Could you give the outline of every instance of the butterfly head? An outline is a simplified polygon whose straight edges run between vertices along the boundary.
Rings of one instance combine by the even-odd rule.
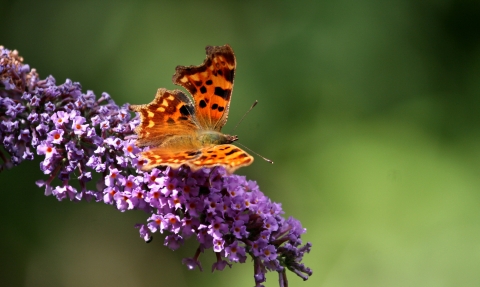
[[[225,136],[227,139],[228,143],[231,143],[238,140],[238,136],[236,135],[225,135]]]

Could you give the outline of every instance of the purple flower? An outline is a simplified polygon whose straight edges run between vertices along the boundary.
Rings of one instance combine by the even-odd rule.
[[[52,192],[53,195],[56,196],[59,201],[60,201],[68,197],[71,200],[75,199],[75,196],[77,192],[74,188],[68,185],[67,185],[60,187],[61,186],[57,186]]]
[[[69,142],[65,144],[65,152],[66,150],[68,160],[72,163],[77,163],[83,159],[85,155],[85,153],[84,149],[77,147],[73,141],[69,141]]]
[[[24,160],[31,160],[36,156],[40,157],[40,168],[46,178],[36,181],[38,187],[44,188],[45,195],[53,195],[59,200],[68,199],[72,201],[91,200],[114,206],[121,212],[132,210],[143,210],[148,216],[146,223],[136,224],[140,236],[147,242],[151,241],[154,233],[166,233],[164,244],[174,250],[181,247],[185,239],[196,240],[198,245],[195,255],[181,261],[189,269],[202,268],[199,259],[200,254],[212,248],[217,259],[212,266],[212,271],[220,271],[233,263],[245,263],[247,255],[252,257],[254,264],[254,280],[257,286],[262,286],[267,271],[277,271],[280,284],[286,285],[286,269],[306,280],[313,272],[301,263],[303,256],[311,250],[311,243],[302,245],[301,235],[306,231],[297,219],[283,219],[281,205],[273,202],[261,192],[256,182],[237,175],[228,175],[224,168],[201,169],[194,172],[185,166],[175,169],[161,167],[145,172],[140,169],[146,163],[137,156],[143,150],[135,145],[136,137],[134,130],[140,122],[138,114],[132,119],[128,104],[118,107],[108,93],[103,93],[98,100],[90,90],[83,94],[80,84],[67,79],[63,84],[57,85],[52,75],[41,81],[36,70],[26,65],[16,51],[10,51],[0,47],[0,165],[0,171],[17,165]],[[99,179],[92,183],[93,178]]]
[[[189,270],[192,270],[196,268],[197,267],[202,271],[201,263],[193,258],[184,258],[182,261],[182,263],[186,265]]]
[[[262,251],[264,247],[268,244],[268,241],[261,237],[258,238],[258,239],[252,242],[250,252],[252,252],[255,257],[262,257]]]
[[[197,218],[190,218],[184,217],[182,220],[182,229],[181,231],[183,235],[187,238],[194,234],[200,223],[199,219]]]
[[[171,234],[167,236],[166,236],[165,240],[164,245],[169,247],[170,249],[175,250],[179,248],[183,243],[184,242],[183,237],[177,234]]]
[[[11,117],[14,118],[16,117],[16,115],[24,111],[25,109],[25,107],[19,103],[15,104],[14,104],[7,106],[7,110],[5,113],[6,115]]]
[[[3,121],[2,122],[1,124],[3,128],[2,129],[3,131],[9,133],[7,132],[12,132],[18,129],[18,124],[20,124],[16,121],[12,121],[8,119]]]
[[[275,260],[277,257],[277,255],[275,246],[271,245],[268,245],[262,249],[261,252],[261,258],[262,256],[265,260],[270,261]]]
[[[86,132],[88,125],[89,124],[83,124],[87,121],[86,120],[85,118],[80,116],[76,116],[73,121],[72,124],[72,128],[75,134],[80,135],[84,134]]]
[[[142,238],[148,243],[153,239],[151,235],[150,231],[146,225],[144,224],[136,224],[134,227],[139,229],[139,232]]]
[[[215,238],[214,236],[213,244],[213,248],[214,252],[221,252],[223,250],[225,241],[221,238],[223,237]]]
[[[264,220],[264,228],[270,232],[276,231],[278,228],[278,222],[274,217],[270,216],[265,219]]]
[[[223,219],[222,218],[217,216],[217,217],[214,218],[211,223],[208,227],[209,229],[208,233],[214,238],[222,238],[224,234],[225,234],[228,232],[228,228],[227,224],[225,224]]]
[[[244,203],[244,200],[242,196],[235,196],[231,202],[231,208],[234,210],[244,210],[246,207]]]
[[[244,238],[248,238],[248,231],[246,231],[246,227],[243,220],[237,220],[235,221],[234,222],[231,231],[234,236],[239,239]]]
[[[140,178],[138,178],[132,175],[130,175],[126,178],[124,177],[120,177],[119,180],[119,184],[124,187],[125,192],[126,191],[130,191],[137,187],[140,183]]]
[[[182,261],[182,263],[186,265],[189,270],[194,270],[197,266],[201,272],[202,271],[202,267],[200,261],[198,261],[198,257],[199,257],[202,250],[201,248],[197,248],[195,255],[191,258],[184,258]]]
[[[143,210],[148,211],[151,209],[147,207],[147,204],[144,199],[145,197],[145,192],[140,188],[135,188],[132,192],[131,194],[130,201],[133,207],[133,208]]]
[[[113,204],[115,201],[115,195],[117,192],[116,187],[106,187],[104,191],[103,201],[107,204]]]
[[[232,265],[225,260],[223,260],[220,254],[221,253],[216,253],[217,260],[216,262],[212,264],[212,273],[216,270],[220,271],[224,270],[224,269],[227,265],[231,268]]]
[[[180,229],[182,226],[182,222],[179,216],[171,213],[169,213],[165,215],[163,220],[162,223],[163,223],[165,227],[164,229],[165,229],[176,234],[179,233]]]
[[[45,159],[49,159],[58,154],[57,151],[54,146],[50,143],[46,142],[47,143],[41,144],[37,147],[37,151],[38,155],[45,155]]]
[[[69,120],[69,116],[66,112],[62,111],[59,111],[55,113],[51,116],[52,123],[53,122],[56,128],[62,128]]]
[[[108,130],[110,128],[110,124],[108,120],[106,120],[100,123],[100,128],[103,130]]]
[[[60,129],[56,129],[51,131],[48,133],[47,141],[56,144],[61,144],[63,140],[63,137],[64,131]]]
[[[241,246],[238,245],[238,241],[235,240],[234,242],[227,247],[225,249],[226,257],[233,262],[237,262],[244,263],[246,259],[246,252],[245,247]]]

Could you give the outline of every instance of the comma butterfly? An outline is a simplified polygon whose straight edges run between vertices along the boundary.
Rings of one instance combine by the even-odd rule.
[[[134,130],[138,136],[136,143],[138,147],[149,146],[152,148],[141,153],[141,158],[146,161],[142,169],[148,171],[157,166],[169,166],[175,169],[185,164],[193,170],[205,167],[223,166],[230,173],[243,166],[250,165],[255,159],[243,150],[231,144],[239,138],[235,135],[229,135],[221,133],[221,129],[227,121],[233,85],[236,62],[234,52],[228,44],[224,46],[206,46],[207,57],[201,66],[177,66],[172,80],[175,84],[180,85],[187,89],[194,98],[189,97],[179,90],[170,91],[163,88],[158,89],[155,99],[151,103],[144,105],[131,105],[129,109],[140,113],[142,123]]]

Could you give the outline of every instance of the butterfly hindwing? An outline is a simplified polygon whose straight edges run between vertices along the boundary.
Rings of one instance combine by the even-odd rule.
[[[141,169],[150,170],[154,167],[161,165],[167,165],[173,168],[177,168],[183,165],[187,165],[194,171],[204,167],[211,168],[218,166],[223,166],[230,173],[243,166],[247,166],[253,162],[254,158],[241,149],[234,145],[228,144],[225,144],[202,148],[198,150],[182,151],[178,151],[159,148],[154,148],[150,150],[143,152],[142,157],[147,161]]]
[[[194,99],[197,116],[199,123],[204,129],[210,129],[218,131],[224,126],[228,117],[229,106],[231,100],[236,64],[235,56],[232,49],[229,45],[215,47],[209,46],[206,47],[207,57],[202,65],[198,66],[177,66],[176,71],[173,77],[173,82],[184,87],[190,92]]]
[[[223,144],[210,147],[203,148],[199,151],[202,153],[198,155],[187,163],[193,170],[203,167],[211,168],[217,166],[223,166],[230,174],[240,167],[249,165],[253,162],[254,158],[244,151],[238,147],[234,145],[230,144]]]
[[[184,164],[188,164],[189,161],[194,159],[198,157],[202,153],[198,150],[193,150],[181,151],[173,149],[157,148],[159,147],[142,152],[141,157],[147,161],[142,167],[143,170],[150,170],[155,167],[161,165],[167,165],[173,168],[177,168]]]

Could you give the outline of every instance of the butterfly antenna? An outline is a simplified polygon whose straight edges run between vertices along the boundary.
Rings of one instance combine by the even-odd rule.
[[[235,143],[243,147],[256,155],[260,157],[264,160],[272,164],[275,163],[272,160],[268,159],[265,157],[257,153],[244,145],[237,142]]]
[[[232,131],[232,134],[235,130],[243,120],[248,113],[257,105],[258,101],[259,100],[255,100],[255,101],[246,113],[245,113],[237,124]]]

